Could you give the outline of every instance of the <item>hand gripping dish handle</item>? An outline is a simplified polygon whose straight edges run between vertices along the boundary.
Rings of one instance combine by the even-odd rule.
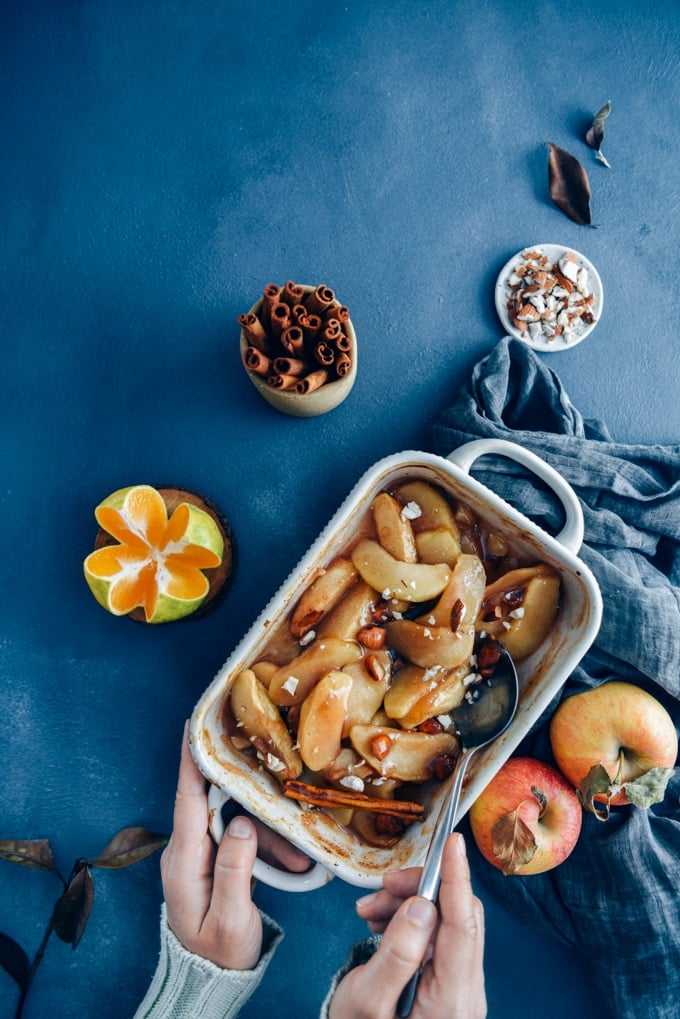
[[[263,883],[280,890],[294,892],[302,892],[316,889],[328,883],[334,876],[324,867],[319,862],[303,873],[295,873],[277,868],[266,863],[257,856],[252,876]],[[219,843],[224,833],[225,827],[222,811],[224,806],[231,798],[228,794],[218,787],[211,784],[208,795],[209,817],[209,829],[215,841]]]
[[[544,481],[552,490],[562,504],[565,514],[565,523],[561,531],[554,538],[572,553],[578,553],[583,540],[584,530],[583,512],[577,496],[570,484],[553,468],[545,461],[532,452],[511,441],[499,439],[481,439],[472,441],[463,445],[449,454],[446,458],[468,474],[473,463],[482,456],[488,454],[498,454],[516,461],[529,469]]]

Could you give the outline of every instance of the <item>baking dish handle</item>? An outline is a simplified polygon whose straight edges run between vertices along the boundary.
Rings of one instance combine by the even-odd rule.
[[[491,454],[501,455],[520,463],[541,478],[551,489],[560,501],[565,513],[565,523],[563,528],[554,538],[570,551],[577,553],[582,545],[584,530],[583,512],[576,493],[566,480],[544,460],[532,452],[511,441],[499,439],[481,439],[471,441],[461,446],[448,455],[447,459],[467,473],[475,461],[484,455]]]
[[[295,873],[270,866],[257,856],[253,871],[254,878],[269,886],[283,891],[298,892],[310,891],[323,886],[332,880],[333,875],[318,862],[310,869],[302,873]],[[219,843],[224,833],[225,825],[222,813],[223,807],[231,798],[227,792],[212,784],[208,792],[209,820],[209,829],[215,841]]]

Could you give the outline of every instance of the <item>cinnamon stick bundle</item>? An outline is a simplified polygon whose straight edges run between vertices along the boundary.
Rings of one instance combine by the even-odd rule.
[[[265,379],[272,388],[302,395],[313,392],[328,382],[344,377],[352,368],[351,342],[345,326],[349,319],[348,307],[338,304],[332,289],[323,284],[310,291],[288,279],[283,287],[270,283],[265,286],[258,311],[239,315],[238,320],[245,341],[242,359],[247,370]]]

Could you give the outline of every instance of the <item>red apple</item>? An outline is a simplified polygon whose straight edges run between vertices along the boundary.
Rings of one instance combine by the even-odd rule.
[[[508,875],[512,874],[529,875],[541,873],[557,866],[571,853],[578,839],[582,823],[581,805],[574,790],[557,770],[542,762],[531,758],[515,757],[507,761],[472,805],[469,816],[475,842],[485,859]]]
[[[561,703],[551,720],[550,737],[554,756],[560,771],[579,789],[583,805],[605,820],[608,815],[608,806],[633,802],[645,807],[661,800],[678,752],[678,739],[673,720],[660,702],[636,685],[619,681],[609,681],[583,693],[571,696]]]

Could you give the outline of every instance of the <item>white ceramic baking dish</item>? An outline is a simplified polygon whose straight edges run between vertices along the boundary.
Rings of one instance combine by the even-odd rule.
[[[570,486],[544,461],[513,443],[497,440],[479,440],[460,447],[445,458],[423,452],[405,451],[383,459],[366,472],[224,664],[195,707],[190,724],[190,742],[196,762],[211,784],[211,821],[216,838],[221,834],[221,805],[230,797],[312,857],[316,864],[306,875],[292,875],[258,863],[257,877],[277,887],[295,891],[317,887],[335,876],[362,887],[380,887],[383,871],[422,863],[447,783],[437,784],[430,794],[424,822],[411,825],[393,849],[374,848],[363,843],[322,810],[302,810],[297,803],[284,797],[276,780],[266,771],[253,768],[225,735],[220,715],[225,696],[238,672],[259,658],[275,627],[287,617],[314,573],[350,544],[358,521],[366,514],[377,493],[398,483],[416,478],[430,481],[466,504],[529,559],[546,562],[560,572],[562,587],[560,610],[550,638],[529,657],[518,663],[520,698],[516,718],[505,734],[485,750],[473,755],[458,814],[460,818],[543,713],[594,640],[600,624],[602,607],[599,587],[587,566],[576,557],[583,538],[583,517],[579,501]],[[565,524],[557,536],[551,536],[469,475],[472,464],[484,454],[499,454],[520,462],[547,483],[563,505]]]

